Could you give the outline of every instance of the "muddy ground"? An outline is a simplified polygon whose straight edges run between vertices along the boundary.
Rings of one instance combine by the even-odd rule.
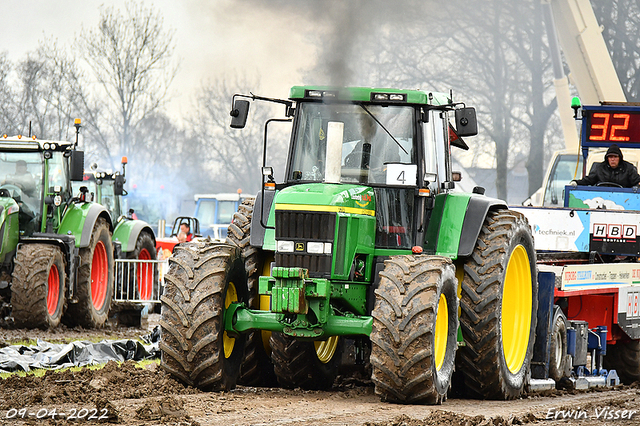
[[[130,361],[121,365],[111,362],[100,370],[84,370],[77,372],[48,372],[42,377],[10,377],[0,381],[0,424],[15,424],[46,425],[107,423],[129,425],[354,425],[362,426],[483,425],[540,424],[603,425],[607,424],[640,425],[640,386],[620,387],[613,390],[593,390],[585,392],[556,391],[545,394],[532,394],[514,401],[486,401],[450,399],[440,406],[395,405],[381,402],[369,383],[338,379],[334,391],[328,392],[242,387],[228,393],[204,393],[176,382],[154,363],[141,370]],[[7,344],[19,339],[61,340],[65,338],[82,339],[101,337],[111,339],[130,338],[146,334],[154,327],[154,315],[146,328],[110,329],[95,331],[61,328],[50,332],[0,329],[0,344]],[[552,421],[545,418],[558,416]],[[562,415],[572,416],[563,420]]]

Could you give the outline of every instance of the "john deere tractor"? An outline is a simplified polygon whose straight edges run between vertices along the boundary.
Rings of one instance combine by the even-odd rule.
[[[226,243],[198,242],[178,247],[171,261],[162,303],[162,367],[185,382],[203,389],[228,390],[238,383],[267,384],[272,376],[285,388],[330,389],[342,361],[370,364],[375,391],[383,400],[404,403],[439,403],[446,398],[456,368],[455,386],[472,397],[504,399],[518,397],[526,384],[534,340],[537,300],[536,259],[530,227],[524,215],[508,210],[505,202],[484,196],[481,187],[469,194],[454,191],[459,175],[451,170],[451,147],[469,149],[461,137],[477,134],[476,110],[454,102],[450,95],[423,91],[364,88],[292,87],[288,101],[236,94],[232,102],[232,128],[244,128],[251,99],[281,103],[293,124],[284,182],[275,184],[271,167],[263,167],[263,188],[255,199],[245,200],[233,218]]]
[[[71,180],[83,180],[83,152],[75,149],[75,143],[40,140],[21,136],[13,137],[3,136],[0,141],[0,294],[11,302],[12,314],[17,327],[36,328],[56,327],[63,319],[66,323],[88,327],[99,327],[105,324],[111,304],[113,289],[113,267],[112,224],[108,213],[103,206],[72,195]]]

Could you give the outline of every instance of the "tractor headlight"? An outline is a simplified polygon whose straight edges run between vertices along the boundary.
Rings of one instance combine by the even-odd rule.
[[[56,195],[54,198],[54,205],[56,206],[60,206],[62,201],[62,199],[60,195]]]
[[[292,241],[285,241],[279,240],[281,241],[277,241],[276,245],[278,253],[279,252],[293,252],[294,250],[294,242]]]
[[[49,150],[50,149],[50,145],[49,143],[45,143],[44,142],[43,147],[45,150]]]
[[[327,243],[329,242],[325,243],[324,244],[324,253],[327,254],[331,254],[332,247],[332,243]]]
[[[324,243],[320,242],[308,242],[307,245],[307,251],[308,253],[319,254],[323,254],[324,250]]]

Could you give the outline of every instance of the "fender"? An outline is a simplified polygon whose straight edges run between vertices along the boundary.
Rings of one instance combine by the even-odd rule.
[[[435,254],[449,257],[455,259],[468,256],[472,253],[486,216],[490,209],[507,207],[506,203],[500,200],[477,194],[448,193],[436,196],[435,204],[429,222],[425,236],[425,252],[429,254]]]
[[[83,248],[89,245],[93,228],[98,218],[102,217],[107,221],[110,230],[113,231],[113,225],[109,214],[105,207],[96,203],[82,203],[78,204],[72,204],[68,207],[58,231],[59,234],[75,235],[76,247]]]
[[[464,220],[461,233],[457,256],[460,257],[466,257],[471,255],[475,246],[480,232],[486,217],[489,211],[500,208],[507,208],[507,204],[501,200],[484,196],[485,195],[472,194],[466,209]]]
[[[250,232],[250,245],[254,247],[259,247],[263,248],[267,229],[262,226],[260,219],[262,215],[262,222],[266,225],[271,219],[270,226],[274,226],[274,216],[273,201],[277,191],[272,191],[264,191],[264,202],[263,204],[262,191],[257,194],[255,201]]]
[[[8,264],[13,257],[12,255],[16,248],[19,240],[19,206],[11,197],[0,197],[0,264],[4,264],[6,260]]]
[[[119,242],[121,245],[122,253],[125,253],[134,251],[136,246],[137,240],[141,232],[148,232],[152,237],[154,246],[155,248],[156,242],[155,236],[150,226],[145,222],[141,220],[137,220],[121,219],[116,225],[113,235],[113,241]]]

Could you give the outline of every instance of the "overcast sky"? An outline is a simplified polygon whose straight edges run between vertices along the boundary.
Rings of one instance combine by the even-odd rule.
[[[261,83],[260,95],[274,97],[287,97],[290,86],[301,83],[301,70],[309,68],[315,61],[314,47],[305,43],[305,38],[299,34],[306,26],[300,24],[300,19],[278,10],[257,9],[248,2],[229,0],[155,0],[143,2],[147,6],[153,5],[164,16],[164,29],[175,29],[176,56],[181,62],[180,70],[172,86],[173,98],[167,109],[171,116],[178,119],[189,113],[196,90],[206,81],[219,77],[231,77],[235,72],[250,76],[259,75]],[[125,0],[92,1],[88,0],[0,0],[3,25],[0,50],[8,53],[10,59],[14,61],[23,59],[29,51],[36,49],[39,41],[45,38],[56,38],[61,45],[69,45],[81,32],[82,28],[95,28],[98,22],[101,5],[124,8]]]

